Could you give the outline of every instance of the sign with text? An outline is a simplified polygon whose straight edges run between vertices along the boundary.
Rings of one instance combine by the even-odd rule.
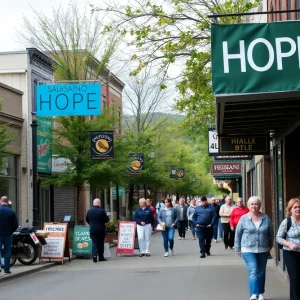
[[[130,153],[129,156],[130,163],[129,164],[129,174],[137,174],[142,170],[144,170],[144,157],[143,153]]]
[[[119,223],[118,238],[117,248],[116,253],[125,254],[133,254],[134,252],[134,244],[136,228],[136,222],[124,222],[126,221]]]
[[[269,154],[270,150],[270,137],[266,135],[249,135],[245,136],[219,136],[219,153],[226,155],[226,154],[233,155],[235,154],[246,155],[248,154],[255,155]]]
[[[52,158],[52,172],[55,173],[60,173],[66,171],[68,167],[71,167],[72,169],[72,164],[70,160],[66,158],[56,157],[58,156],[53,155]]]
[[[47,244],[42,246],[41,254],[41,258],[58,259],[59,259],[63,260],[65,256],[65,249],[67,240],[67,236],[68,224],[66,223],[44,223],[43,231],[44,230],[50,233],[48,237],[46,239]]]
[[[238,175],[242,174],[242,163],[240,162],[212,162],[211,165],[211,173],[213,176],[220,175],[227,175],[225,174],[232,175]]]
[[[50,146],[50,145],[52,141],[51,128],[53,125],[53,121],[45,118],[38,118],[37,137],[37,171],[40,173],[52,174],[52,152]]]
[[[251,155],[241,155],[221,156],[220,157],[219,155],[214,157],[215,160],[250,160],[254,157]]]
[[[82,225],[84,226],[75,226],[74,228],[73,237],[72,254],[79,255],[92,255],[92,241],[90,237],[90,226],[86,226]]]
[[[101,85],[98,83],[91,83],[73,84],[69,83],[47,84],[43,84],[37,85],[36,96],[37,94],[36,105],[36,112],[37,116],[71,116],[100,115],[101,99]]]
[[[120,186],[118,188],[118,192],[119,196],[125,196],[125,188]],[[112,196],[115,197],[117,196],[116,187],[117,186],[114,186],[112,192]]]
[[[91,133],[91,156],[93,160],[101,160],[112,159],[114,156],[114,150],[113,146],[114,136],[114,132],[112,131],[95,131]]]
[[[300,25],[300,21],[289,21],[285,22],[229,24],[211,24],[212,73],[213,94],[232,94],[255,93],[286,91],[294,91],[300,89],[300,81],[298,80],[300,75],[300,41],[299,37]]]
[[[214,156],[218,154],[218,136],[216,130],[213,128],[209,128],[208,131],[208,152],[209,156]]]

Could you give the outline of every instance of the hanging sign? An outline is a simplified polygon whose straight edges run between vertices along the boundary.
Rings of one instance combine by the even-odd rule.
[[[211,165],[211,173],[213,176],[229,175],[233,175],[231,174],[238,175],[242,174],[242,163],[240,162],[212,162]]]
[[[249,135],[245,136],[219,136],[219,153],[225,155],[227,154],[232,155],[236,154],[245,155],[261,155],[270,153],[270,137],[266,135]]]
[[[62,260],[62,264],[65,256],[70,258],[69,244],[67,238],[68,228],[68,224],[66,223],[44,223],[43,230],[50,233],[49,234],[49,235],[46,239],[47,244],[42,246],[41,254],[41,258],[56,259]]]
[[[133,254],[134,252],[134,246],[136,227],[136,222],[127,222],[123,221],[125,222],[119,222],[118,239],[116,254]]]
[[[183,168],[179,168],[177,174],[177,176],[179,179],[183,179],[185,175],[185,169]]]
[[[144,170],[144,157],[143,153],[130,153],[129,156],[130,163],[129,164],[129,174],[137,174],[142,170]]]
[[[93,160],[103,160],[112,159],[114,156],[114,150],[113,146],[114,136],[114,132],[112,131],[93,131],[91,134],[91,156]]]
[[[36,95],[36,112],[37,116],[71,116],[100,115],[101,93],[101,86],[99,82],[94,83],[89,83],[73,84],[69,83],[47,84],[43,84],[37,85]]]
[[[218,154],[218,136],[216,131],[215,128],[209,128],[208,131],[208,150],[209,156],[214,156]]]
[[[227,156],[215,156],[214,159],[217,160],[250,160],[254,157],[251,155],[235,155],[229,156],[229,155]]]
[[[177,178],[177,171],[175,166],[174,165],[171,169],[170,178],[174,178],[172,179]]]

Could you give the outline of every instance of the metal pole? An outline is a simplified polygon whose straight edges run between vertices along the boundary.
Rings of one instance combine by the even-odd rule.
[[[116,206],[117,220],[120,220],[120,208],[119,193],[119,187],[117,183],[116,185]]]
[[[32,122],[33,123],[29,125],[32,127],[32,179],[33,199],[33,226],[35,226],[39,227],[40,225],[40,214],[39,209],[38,192],[37,171],[37,130],[38,124],[35,115],[33,115]]]

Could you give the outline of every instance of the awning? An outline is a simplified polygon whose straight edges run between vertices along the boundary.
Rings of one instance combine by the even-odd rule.
[[[242,134],[267,134],[272,133],[277,134],[295,123],[300,117],[300,91],[292,91],[290,92],[284,92],[252,94],[218,95],[216,97],[217,109],[217,130],[219,135]]]

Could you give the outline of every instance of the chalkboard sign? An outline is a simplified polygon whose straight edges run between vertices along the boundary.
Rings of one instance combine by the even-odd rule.
[[[88,226],[75,226],[74,229],[73,238],[73,242],[72,253],[76,255],[92,255],[92,241],[90,237],[90,227]]]

